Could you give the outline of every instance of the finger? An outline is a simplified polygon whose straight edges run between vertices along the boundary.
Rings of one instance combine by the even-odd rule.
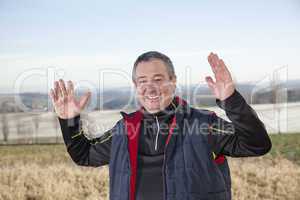
[[[213,58],[213,53],[211,52],[207,58],[209,63],[211,66],[212,67],[213,67],[212,56]]]
[[[81,97],[79,101],[79,105],[81,110],[84,109],[84,108],[88,102],[90,98],[91,94],[91,92],[89,91],[86,93]]]
[[[222,59],[220,59],[220,67],[223,75],[222,76],[227,80],[232,80],[231,74],[227,67]]]
[[[216,71],[220,70],[219,69],[219,63],[220,65],[219,61],[219,58],[217,54],[212,54],[212,61]]]
[[[62,93],[65,98],[67,96],[67,92],[64,81],[61,79],[59,81],[59,86]]]
[[[55,94],[58,98],[63,96],[60,89],[58,81],[54,81],[56,82],[53,84],[55,84],[54,91]]]
[[[57,101],[57,97],[53,89],[51,89],[50,92],[50,96],[51,98],[53,103]]]
[[[220,68],[225,71],[229,73],[229,71],[227,67],[222,59],[221,58],[219,62],[220,64]]]
[[[216,84],[213,80],[212,77],[208,76],[205,78],[205,79],[210,89],[214,90],[215,86],[216,88]]]
[[[216,63],[214,59],[215,59],[214,56],[213,52],[212,54],[211,52],[210,55],[208,57],[208,61],[211,67],[214,74],[218,73],[217,72]]]
[[[213,53],[213,55],[217,62],[220,60],[220,59],[217,54]]]
[[[74,94],[74,87],[73,82],[69,80],[67,83],[67,91],[68,95],[73,96]]]

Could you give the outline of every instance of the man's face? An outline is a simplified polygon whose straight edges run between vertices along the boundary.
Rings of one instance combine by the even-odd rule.
[[[161,60],[157,59],[153,59],[146,62],[141,62],[137,65],[136,70],[136,76],[134,83],[137,90],[137,96],[140,103],[148,112],[153,113],[157,112],[164,109],[166,107],[171,103],[176,87],[176,78],[174,77],[170,78],[170,76],[168,72],[167,67]]]

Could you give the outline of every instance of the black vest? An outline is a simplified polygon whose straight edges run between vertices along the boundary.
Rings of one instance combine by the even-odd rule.
[[[163,188],[164,200],[231,200],[231,181],[229,167],[226,159],[223,155],[215,159],[209,144],[209,136],[208,127],[210,123],[211,112],[193,109],[177,97],[177,99],[180,103],[173,119],[167,141],[167,145],[164,154],[163,167],[162,171],[163,179]],[[130,114],[122,113],[123,117],[112,130],[113,134],[111,149],[111,159],[109,164],[110,186],[110,200],[135,200],[137,171],[137,165],[138,145],[141,123],[143,115],[140,110]]]

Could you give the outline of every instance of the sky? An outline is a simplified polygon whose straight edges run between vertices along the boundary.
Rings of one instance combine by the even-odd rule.
[[[148,1],[113,1],[89,0],[85,1],[29,0],[20,1],[14,0],[0,0],[0,93],[6,93],[32,91],[48,92],[54,80],[60,78],[73,81],[84,87],[102,87],[106,88],[132,85],[130,78],[133,63],[138,56],[146,51],[155,50],[164,53],[170,57],[174,64],[177,76],[178,84],[187,84],[204,83],[205,76],[213,74],[206,59],[210,52],[215,52],[224,60],[236,82],[241,83],[245,82],[260,83],[267,79],[272,79],[274,73],[280,73],[284,80],[300,79],[300,0],[266,0],[238,1],[194,0],[180,1],[172,0],[160,1],[156,0]]]

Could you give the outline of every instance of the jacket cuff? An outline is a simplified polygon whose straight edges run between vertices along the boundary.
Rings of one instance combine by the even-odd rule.
[[[66,144],[72,143],[70,142],[75,138],[79,137],[79,136],[83,135],[83,133],[80,122],[80,115],[77,116],[73,118],[67,119],[63,119],[58,117],[62,132],[63,137]]]
[[[242,95],[235,89],[233,94],[224,100],[220,101],[222,100],[216,99],[216,104],[221,108],[225,110],[231,110],[237,107],[242,105],[245,101]]]
[[[67,119],[63,119],[59,117],[58,117],[60,124],[64,126],[64,127],[68,127],[70,128],[74,127],[78,127],[80,122],[80,115],[78,115],[72,118]]]

